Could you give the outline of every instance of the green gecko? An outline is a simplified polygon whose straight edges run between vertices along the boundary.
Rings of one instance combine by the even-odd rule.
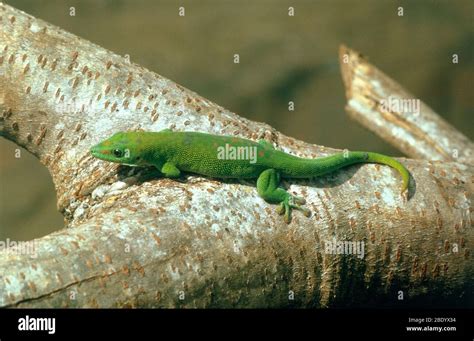
[[[119,132],[90,149],[91,153],[94,157],[107,161],[132,166],[154,166],[167,178],[178,178],[183,171],[215,178],[257,179],[256,185],[258,194],[267,202],[279,204],[277,212],[283,215],[286,223],[290,223],[292,209],[301,210],[305,216],[310,217],[310,211],[302,206],[306,202],[303,198],[292,195],[279,186],[281,178],[312,178],[332,172],[346,166],[358,163],[377,163],[390,166],[399,172],[403,180],[402,193],[407,189],[410,177],[408,170],[398,161],[385,155],[369,152],[349,151],[315,159],[307,159],[294,156],[275,149],[272,144],[264,140],[257,142],[240,138],[214,135],[197,132],[175,132],[168,129],[157,132]]]

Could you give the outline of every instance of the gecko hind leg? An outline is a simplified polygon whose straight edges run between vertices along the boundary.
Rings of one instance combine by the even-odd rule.
[[[301,210],[307,218],[311,214],[309,210],[300,206],[305,203],[304,198],[293,196],[283,189],[278,187],[280,182],[280,177],[278,172],[274,169],[268,169],[261,173],[257,180],[257,190],[260,196],[266,201],[270,203],[279,203],[280,205],[277,209],[277,213],[284,216],[284,221],[289,224],[291,220],[291,213],[292,209]]]

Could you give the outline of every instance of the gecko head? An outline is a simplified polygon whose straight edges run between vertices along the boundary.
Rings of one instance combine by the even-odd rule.
[[[140,152],[140,145],[139,141],[136,141],[137,135],[132,132],[118,132],[109,138],[92,147],[90,151],[93,156],[99,159],[111,162],[119,163],[131,166],[138,166],[143,163],[142,156]]]

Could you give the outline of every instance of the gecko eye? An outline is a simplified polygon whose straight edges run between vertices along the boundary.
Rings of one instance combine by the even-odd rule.
[[[113,152],[114,156],[117,157],[122,157],[123,155],[123,151],[119,149],[114,149]]]

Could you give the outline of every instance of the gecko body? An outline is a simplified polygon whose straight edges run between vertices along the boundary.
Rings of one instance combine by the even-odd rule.
[[[305,216],[310,216],[310,211],[302,206],[306,200],[290,194],[279,186],[281,178],[314,178],[356,163],[377,163],[387,165],[397,170],[402,178],[402,193],[407,189],[410,176],[408,170],[398,161],[385,155],[369,152],[350,151],[314,159],[300,158],[275,149],[272,144],[264,140],[257,142],[241,138],[208,134],[197,132],[175,132],[168,130],[157,132],[119,132],[90,149],[94,157],[107,161],[133,166],[155,166],[165,177],[178,178],[182,172],[193,173],[215,178],[228,178],[257,179],[257,192],[266,202],[279,204],[278,213],[284,215],[285,222],[290,223],[292,209],[301,210]]]

